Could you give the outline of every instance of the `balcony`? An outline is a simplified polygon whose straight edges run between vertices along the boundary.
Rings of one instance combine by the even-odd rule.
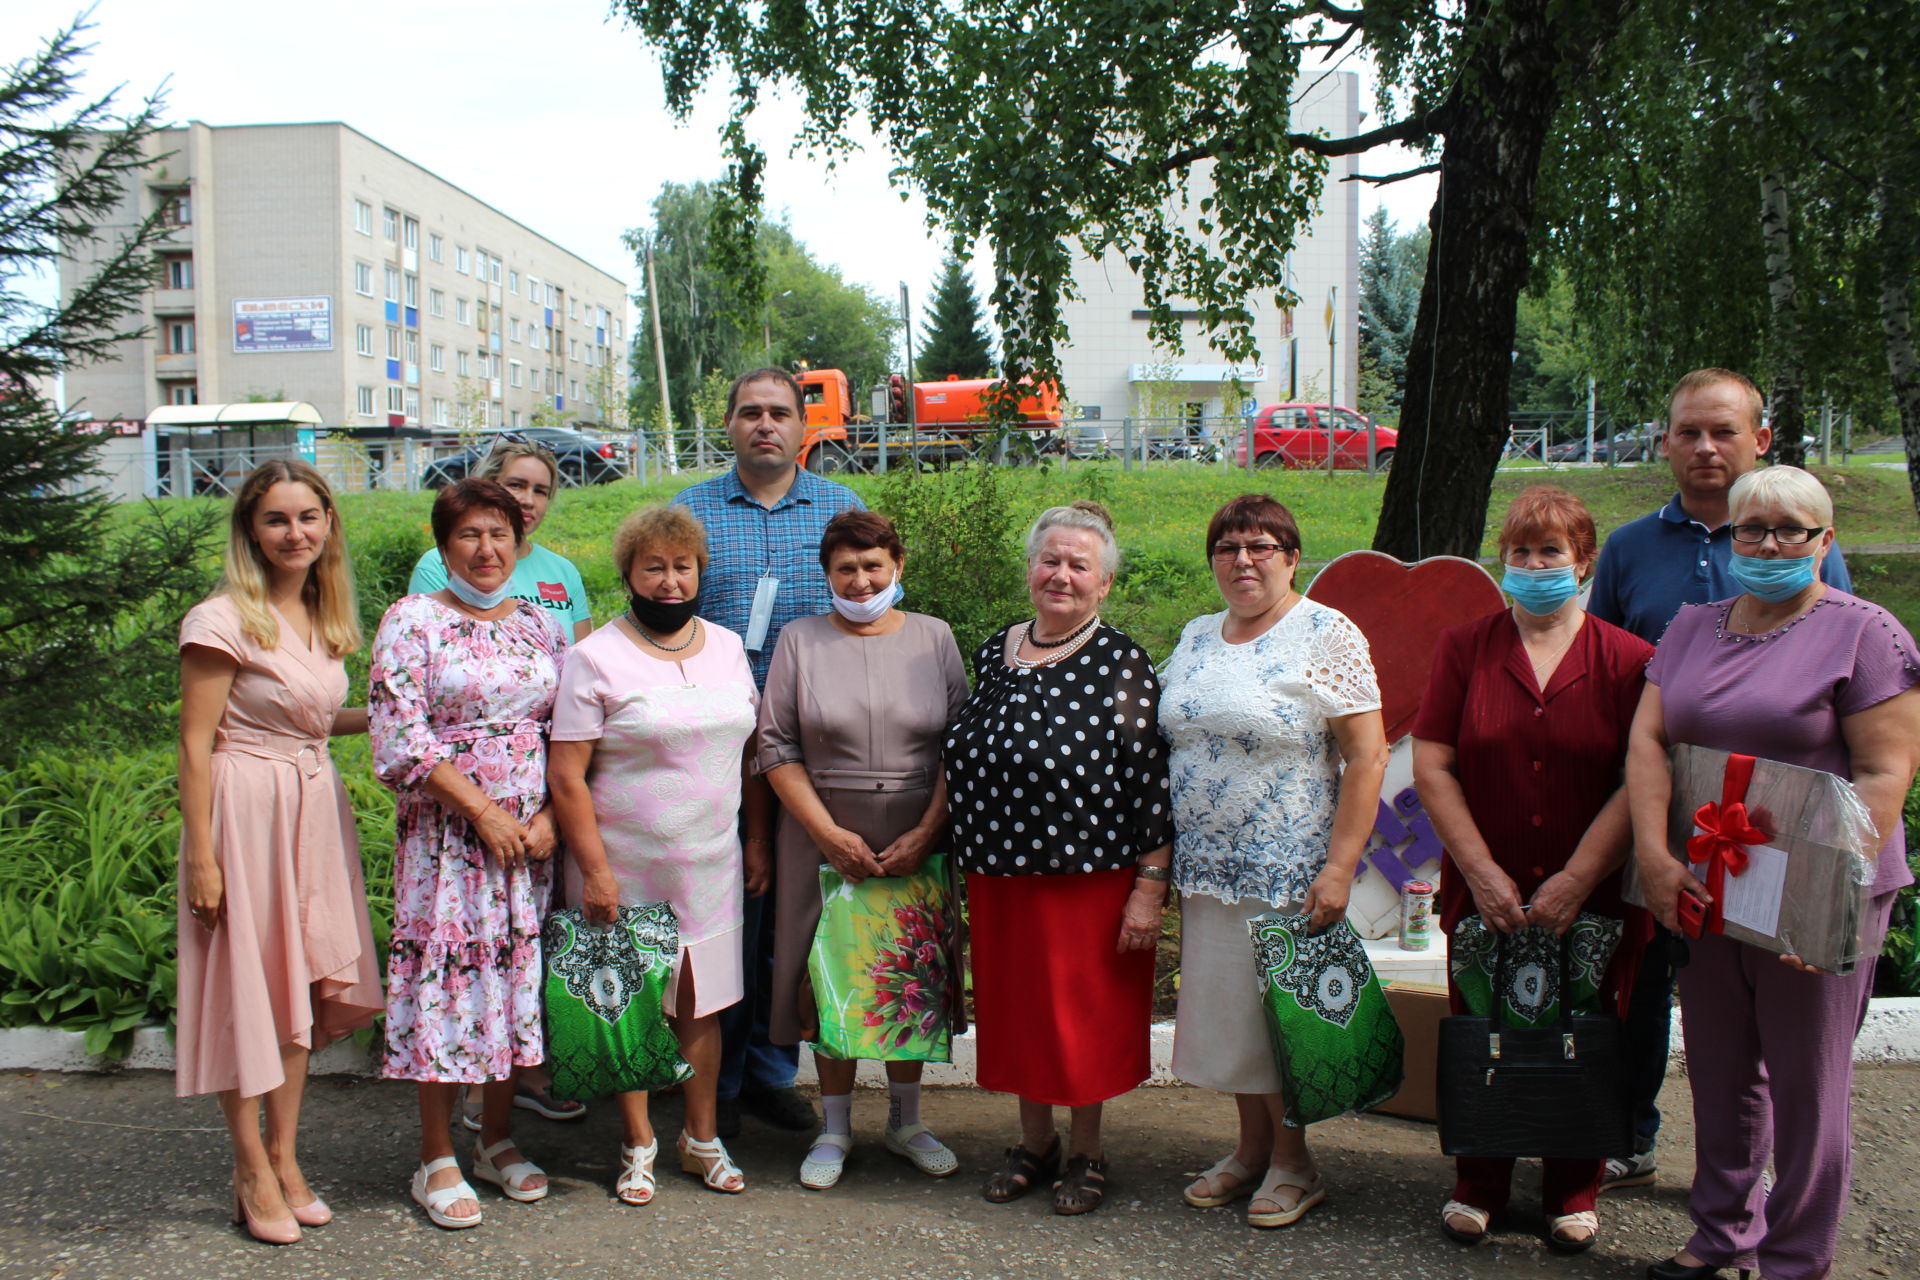
[[[197,376],[197,357],[195,353],[168,353],[163,351],[155,355],[155,374],[158,379],[188,379]]]
[[[175,315],[184,313],[191,314],[195,309],[195,292],[191,289],[158,288],[152,292],[152,308],[155,315]]]

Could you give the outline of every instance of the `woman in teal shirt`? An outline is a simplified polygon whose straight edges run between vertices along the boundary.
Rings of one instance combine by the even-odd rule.
[[[541,444],[513,435],[502,436],[475,471],[476,478],[495,480],[510,491],[521,505],[525,531],[509,586],[510,595],[549,611],[575,643],[582,639],[593,629],[586,593],[579,572],[570,561],[530,541],[546,513],[559,480],[556,457]],[[429,593],[447,586],[447,571],[437,549],[429,549],[417,563],[408,586],[409,593]]]

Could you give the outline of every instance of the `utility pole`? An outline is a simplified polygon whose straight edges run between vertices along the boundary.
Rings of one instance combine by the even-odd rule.
[[[906,413],[910,436],[910,452],[911,474],[917,477],[920,467],[920,459],[917,434],[917,421],[916,388],[912,351],[911,320],[908,286],[902,281],[899,286],[903,333],[906,381]]]
[[[659,298],[654,263],[654,235],[650,233],[645,238],[645,265],[649,306],[662,420],[661,431],[664,438],[665,465],[669,474],[678,474],[674,425],[671,411],[668,380],[660,313]]]

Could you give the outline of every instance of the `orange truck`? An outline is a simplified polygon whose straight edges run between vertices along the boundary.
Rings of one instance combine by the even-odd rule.
[[[903,375],[895,374],[869,390],[867,406],[856,405],[846,373],[836,369],[811,369],[796,375],[802,387],[806,428],[801,455],[801,464],[821,474],[851,469],[877,471],[883,427],[890,467],[905,464],[916,438],[922,461],[943,465],[973,457],[990,419],[989,398],[997,380],[956,378],[912,384],[915,433],[909,434],[906,401],[910,389]],[[1020,429],[1029,433],[1037,453],[1052,448],[1062,425],[1057,390],[1049,383],[1021,399],[1018,406],[1025,419]]]

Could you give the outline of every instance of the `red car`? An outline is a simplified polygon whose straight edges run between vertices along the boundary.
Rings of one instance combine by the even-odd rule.
[[[1365,416],[1347,408],[1325,404],[1283,403],[1261,407],[1253,421],[1254,463],[1259,467],[1326,468],[1330,434],[1333,442],[1333,466],[1337,469],[1364,469],[1368,466],[1370,434],[1376,470],[1389,468],[1397,446],[1397,432],[1391,428],[1378,426]],[[1246,440],[1243,432],[1236,455],[1242,467],[1246,462]]]

